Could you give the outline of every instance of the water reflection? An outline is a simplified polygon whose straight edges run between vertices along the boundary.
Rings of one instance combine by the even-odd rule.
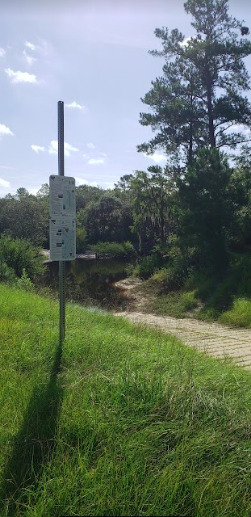
[[[126,306],[126,301],[121,290],[115,288],[114,283],[126,277],[127,273],[128,261],[109,259],[96,260],[94,259],[79,259],[72,261],[66,262],[66,300],[83,304],[87,306],[97,307],[110,310],[124,310]],[[44,284],[56,291],[58,290],[58,262],[49,262],[45,264]]]

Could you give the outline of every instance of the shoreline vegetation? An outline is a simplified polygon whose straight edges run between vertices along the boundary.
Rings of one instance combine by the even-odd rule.
[[[250,254],[239,258],[238,268],[234,267],[220,280],[205,274],[199,275],[189,278],[186,284],[181,288],[170,288],[170,274],[167,268],[157,268],[153,274],[148,273],[145,278],[141,273],[141,262],[137,265],[128,263],[123,280],[112,284],[113,288],[121,292],[125,307],[131,311],[138,311],[139,307],[144,312],[164,316],[169,316],[179,318],[191,317],[203,321],[217,321],[222,324],[232,327],[237,327],[251,328],[251,300],[248,294],[250,282],[249,276],[250,264]],[[81,254],[77,254],[77,259],[96,263],[97,259],[93,249]],[[113,256],[100,256],[101,265]],[[43,250],[42,255],[49,257],[49,250]],[[47,259],[44,264],[51,263]],[[127,289],[122,286],[124,281]],[[128,287],[131,291],[128,297]],[[107,306],[109,310],[109,300]]]
[[[251,266],[251,257],[250,250],[244,254],[232,253],[230,265],[224,273],[216,274],[211,271],[199,270],[192,271],[180,285],[177,271],[170,266],[162,266],[149,257],[139,259],[131,243],[112,243],[99,243],[95,248],[78,255],[78,260],[67,263],[67,299],[80,303],[101,307],[108,310],[132,310],[137,311],[141,305],[143,312],[179,318],[190,317],[204,321],[215,321],[233,327],[251,328],[250,270]],[[49,250],[32,246],[28,240],[2,235],[0,239],[0,280],[30,290],[50,293],[55,297],[52,291],[57,288],[57,267],[51,274],[48,270],[57,264],[48,260]],[[133,286],[130,290],[131,297],[126,296],[115,282],[125,279]],[[101,254],[98,261],[95,257],[95,252]]]
[[[249,472],[247,461],[250,433],[250,374],[227,360],[214,359],[184,345],[177,339],[161,332],[132,325],[123,319],[98,311],[92,311],[73,304],[67,304],[66,319],[66,338],[62,348],[58,347],[58,302],[0,283],[0,338],[3,362],[2,370],[1,439],[3,445],[1,455],[2,480],[1,485],[2,515],[19,517],[26,515],[41,517],[45,515],[139,516],[192,515],[199,517],[209,516],[248,517],[250,508],[248,500]]]

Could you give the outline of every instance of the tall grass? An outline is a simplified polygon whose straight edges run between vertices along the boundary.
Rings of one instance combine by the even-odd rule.
[[[250,275],[251,263],[251,255],[249,251],[244,254],[231,253],[229,269],[223,273],[214,272],[210,274],[208,270],[192,271],[183,284],[181,289],[179,284],[174,282],[175,276],[175,271],[170,268],[162,268],[153,275],[150,281],[155,287],[155,291],[160,290],[151,304],[151,310],[158,314],[168,315],[180,318],[187,316],[187,312],[194,311],[194,317],[204,320],[217,320],[232,326],[251,328],[251,279]],[[143,285],[140,289],[144,289]]]
[[[219,321],[227,324],[233,326],[242,327],[246,327],[251,328],[251,300],[243,298],[238,298],[234,300],[234,301],[232,306],[230,310],[225,312],[219,317]]]
[[[249,475],[247,460],[249,429],[249,373],[231,364],[207,357],[158,331],[147,330],[110,315],[72,305],[67,308],[66,338],[62,350],[57,344],[57,303],[31,293],[16,291],[0,285],[0,297],[3,302],[0,308],[0,335],[3,351],[1,440],[2,444],[2,515],[39,517],[71,515],[116,516],[165,516],[169,515],[196,516],[249,516],[248,489]]]

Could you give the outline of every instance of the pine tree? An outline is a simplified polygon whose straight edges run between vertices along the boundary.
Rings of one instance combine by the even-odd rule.
[[[184,5],[186,12],[192,15],[192,26],[195,31],[195,36],[186,39],[176,28],[169,33],[168,28],[156,29],[155,34],[162,42],[163,50],[150,52],[156,56],[165,57],[165,64],[163,68],[163,76],[152,82],[152,88],[141,101],[151,107],[151,113],[140,113],[140,121],[142,125],[151,126],[156,135],[152,140],[139,146],[137,150],[149,153],[161,148],[173,160],[179,161],[184,164],[191,164],[194,154],[202,147],[220,148],[225,146],[233,148],[238,144],[248,140],[242,129],[251,124],[251,105],[244,93],[250,89],[249,76],[245,67],[244,58],[251,54],[251,42],[246,39],[248,28],[228,14],[228,0],[188,0]]]

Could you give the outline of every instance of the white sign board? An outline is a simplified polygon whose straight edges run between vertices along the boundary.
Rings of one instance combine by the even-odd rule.
[[[65,217],[59,216],[50,219],[50,256],[51,260],[55,261],[66,260],[74,260],[76,257],[76,226],[75,219],[71,217],[63,216]]]
[[[52,175],[50,178],[50,216],[57,215],[63,216],[64,215],[70,216],[75,218],[76,216],[75,188],[75,179],[72,177],[61,176]]]
[[[75,181],[73,177],[58,176],[50,176],[50,258],[54,261],[63,261],[74,260],[76,257],[76,214],[75,191]]]

